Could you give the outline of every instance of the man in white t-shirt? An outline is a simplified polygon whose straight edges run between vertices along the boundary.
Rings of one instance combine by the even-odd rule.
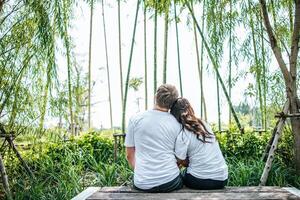
[[[155,102],[154,109],[140,113],[130,119],[125,140],[127,159],[130,165],[134,170],[134,187],[137,189],[148,192],[168,192],[182,188],[182,181],[174,152],[176,138],[180,132],[181,126],[173,116],[169,112],[169,110],[178,97],[178,91],[173,85],[165,84],[159,87],[155,95]]]

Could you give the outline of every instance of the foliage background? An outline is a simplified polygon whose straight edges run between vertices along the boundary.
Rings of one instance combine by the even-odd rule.
[[[132,185],[132,180],[133,172],[129,167],[123,152],[119,155],[118,160],[114,163],[114,147],[112,139],[112,131],[105,131],[101,132],[90,132],[66,142],[54,142],[50,144],[37,145],[30,149],[22,152],[25,159],[37,178],[33,179],[28,176],[18,161],[11,152],[6,155],[6,163],[13,194],[15,199],[70,199],[82,191],[89,186],[107,186]],[[265,163],[260,159],[270,136],[270,132],[261,134],[248,131],[243,135],[233,128],[231,133],[217,134],[219,143],[229,168],[229,186],[257,186]],[[279,148],[270,173],[267,185],[286,186],[292,186],[300,188],[300,177],[296,175],[293,166],[293,153],[290,148],[293,142],[290,132],[285,131],[280,142]]]

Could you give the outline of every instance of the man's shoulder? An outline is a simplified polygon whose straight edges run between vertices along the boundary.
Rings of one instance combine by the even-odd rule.
[[[139,112],[135,114],[130,117],[130,122],[135,122],[139,120],[147,115],[148,111],[142,111],[140,112]]]
[[[132,123],[136,123],[143,119],[147,119],[153,121],[160,121],[164,123],[165,124],[171,124],[177,127],[180,127],[180,125],[179,123],[172,114],[168,113],[157,112],[153,110],[148,110],[144,111],[137,113],[130,118],[130,122]]]

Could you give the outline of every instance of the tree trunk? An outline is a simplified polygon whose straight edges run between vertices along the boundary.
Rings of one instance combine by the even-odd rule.
[[[298,118],[294,118],[292,119],[291,120],[292,130],[294,134],[295,148],[294,146],[295,150],[295,155],[296,171],[299,176],[300,174],[300,122],[299,118],[297,119]]]
[[[94,0],[91,1],[90,12],[90,24],[89,47],[89,56],[88,73],[88,127],[90,130],[91,126],[91,63],[92,45],[92,41],[93,23],[93,8]]]
[[[292,9],[293,0],[289,0],[288,5],[289,15],[290,27],[290,31],[292,34],[293,30],[293,23],[294,25],[293,20],[293,7]]]
[[[119,66],[120,80],[120,84],[121,98],[122,106],[123,104],[123,80],[122,63],[122,48],[121,31],[121,20],[120,1],[122,0],[118,0],[118,33],[119,39],[118,37],[119,41]]]
[[[264,22],[266,30],[267,31],[271,47],[279,66],[285,81],[286,91],[290,104],[290,113],[292,114],[299,113],[298,99],[297,92],[297,61],[299,48],[298,43],[299,45],[300,29],[300,0],[295,0],[295,13],[294,24],[291,42],[291,52],[289,57],[290,71],[288,70],[287,66],[284,61],[281,51],[277,43],[277,40],[270,23],[269,17],[265,0],[260,0],[260,3],[263,15]],[[292,118],[291,120],[293,135],[294,133],[295,147],[295,155],[296,171],[299,176],[300,174],[300,120],[296,118]]]
[[[144,87],[145,93],[145,110],[149,109],[148,108],[148,84],[147,86],[148,81],[147,64],[147,22],[147,15],[146,0],[144,0],[144,76],[145,78],[144,83],[145,89]]]
[[[125,87],[124,100],[122,112],[122,133],[125,133],[126,109],[127,98],[129,85],[129,81],[131,68],[131,64],[132,60],[135,36],[137,24],[138,14],[139,10],[139,6],[140,0],[137,0],[137,3],[135,17],[133,33],[131,42],[131,46],[129,60],[127,72]]]
[[[169,14],[169,10],[170,4],[169,0],[168,0],[164,3],[166,3],[165,8],[165,23],[164,40],[164,52],[163,69],[163,83],[165,84],[167,80],[167,58],[168,42],[168,26]]]
[[[0,15],[1,13],[3,8],[4,2],[6,0],[0,0]]]
[[[158,7],[158,0],[154,0],[155,2],[155,6],[154,23],[154,94],[156,93],[157,85],[157,23]]]
[[[291,86],[292,84],[292,92],[288,92],[290,93],[289,98],[291,102],[290,108],[290,112],[293,114],[295,113],[299,113],[299,109],[297,91],[298,91],[297,84],[297,66],[299,46],[300,32],[300,0],[295,0],[295,15],[293,31],[292,37],[291,52],[289,62],[290,60],[290,70],[292,81]],[[296,170],[298,175],[300,175],[300,122],[299,118],[292,118],[291,121],[292,126],[292,130],[294,134],[295,146],[295,150]]]
[[[180,93],[182,97],[183,95],[182,81],[181,70],[180,55],[179,37],[178,31],[177,18],[176,2],[174,0],[174,10],[175,20],[176,36],[177,51],[177,55],[178,69],[179,77],[180,89]]]
[[[113,128],[113,123],[112,110],[111,93],[110,76],[109,63],[108,58],[107,41],[106,33],[105,18],[104,8],[104,4],[103,0],[102,1],[102,10],[103,28],[104,36],[105,46],[106,62],[107,79],[108,85],[109,104],[110,116],[110,127]]]

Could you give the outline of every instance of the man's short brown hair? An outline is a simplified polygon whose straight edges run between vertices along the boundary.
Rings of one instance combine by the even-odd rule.
[[[170,109],[173,103],[175,102],[179,95],[177,90],[175,86],[168,84],[163,84],[157,89],[156,96],[156,104],[160,107]]]

